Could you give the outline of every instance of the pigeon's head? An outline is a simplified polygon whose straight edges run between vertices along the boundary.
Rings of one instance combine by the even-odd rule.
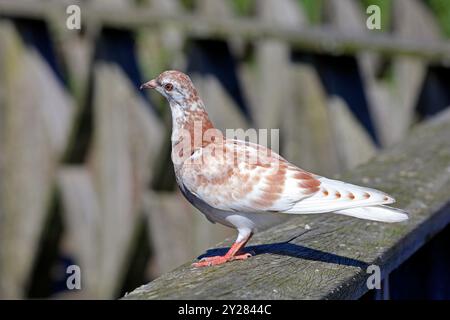
[[[185,74],[179,71],[166,71],[162,73],[156,78],[149,81],[141,85],[140,89],[144,89],[148,88],[155,89],[165,97],[171,104],[173,103],[180,105],[188,106],[194,103],[198,102],[198,94],[190,78]]]

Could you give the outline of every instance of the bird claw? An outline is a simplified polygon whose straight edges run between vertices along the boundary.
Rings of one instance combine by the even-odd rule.
[[[245,260],[251,257],[253,255],[249,253],[245,253],[245,254],[236,255],[231,257],[221,256],[205,257],[203,258],[198,262],[192,264],[193,267],[204,267],[209,266],[220,265],[230,261],[239,260]]]
[[[209,261],[216,260],[214,259],[222,258],[222,256],[212,256],[210,257],[204,257],[200,259],[200,262]]]
[[[206,257],[202,259],[198,262],[192,264],[192,266],[197,267],[204,267],[208,266],[219,265],[225,263],[229,261],[229,258],[224,256],[216,256],[212,257]]]
[[[243,254],[237,255],[233,257],[232,256],[232,260],[245,260],[253,256],[252,255],[251,253],[245,253]]]

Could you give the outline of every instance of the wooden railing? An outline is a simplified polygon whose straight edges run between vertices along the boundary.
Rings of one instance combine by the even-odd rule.
[[[355,30],[354,32],[344,33],[332,27],[316,27],[302,28],[266,21],[257,17],[253,18],[247,18],[216,16],[212,17],[207,15],[176,12],[162,12],[149,7],[139,8],[133,7],[117,8],[92,4],[74,1],[83,7],[83,23],[86,28],[93,26],[102,26],[108,28],[117,28],[127,30],[134,30],[144,28],[159,28],[163,25],[181,29],[186,36],[195,38],[228,40],[232,36],[248,41],[255,41],[263,39],[272,39],[289,43],[292,47],[313,52],[333,54],[354,54],[364,50],[389,55],[403,55],[426,59],[432,61],[448,63],[450,59],[450,43],[435,39],[418,39],[414,37],[405,38],[398,35],[377,33],[369,35],[368,30]],[[7,12],[8,16],[26,18],[39,18],[46,17],[50,20],[62,15],[68,4],[63,1],[28,1],[20,2],[12,0],[1,0],[0,5],[0,12]]]
[[[388,224],[326,214],[299,217],[256,235],[246,249],[256,255],[248,260],[228,263],[224,265],[197,269],[191,266],[191,261],[126,295],[125,299],[352,299],[359,298],[370,289],[374,289],[375,282],[368,278],[376,273],[373,265],[380,268],[380,279],[384,280],[383,290],[388,290],[387,285],[390,273],[408,260],[410,256],[450,223],[450,111],[438,118],[414,130],[409,138],[387,151],[383,152],[366,164],[339,177],[347,181],[368,185],[387,191],[399,200],[395,205],[408,211],[411,217],[407,222]],[[204,255],[222,255],[233,240],[229,239]]]

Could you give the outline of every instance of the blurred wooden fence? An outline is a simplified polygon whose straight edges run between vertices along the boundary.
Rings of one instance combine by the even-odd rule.
[[[164,100],[138,91],[139,84],[167,69],[181,69],[190,74],[204,99],[213,120],[219,128],[280,128],[280,153],[291,161],[317,173],[330,175],[366,162],[380,148],[394,144],[406,136],[414,123],[446,107],[450,102],[449,86],[450,72],[446,67],[450,57],[450,43],[443,38],[432,14],[420,0],[392,0],[393,29],[383,32],[367,30],[365,9],[358,0],[322,0],[323,25],[311,27],[299,0],[254,0],[248,15],[237,14],[231,1],[207,0],[183,1],[194,4],[192,9],[175,0],[129,1],[110,0],[70,1],[0,0],[0,298],[15,298],[50,295],[62,291],[66,297],[112,298],[185,262],[230,235],[232,231],[209,223],[186,202],[175,189],[169,151],[170,117]],[[81,265],[83,291],[65,292],[65,267],[70,264]],[[66,29],[66,6],[77,3],[81,9],[82,31]]]

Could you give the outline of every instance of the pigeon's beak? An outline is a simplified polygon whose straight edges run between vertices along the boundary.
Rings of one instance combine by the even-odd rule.
[[[145,89],[155,89],[158,85],[158,84],[155,79],[153,79],[145,83],[140,86],[140,90]]]

